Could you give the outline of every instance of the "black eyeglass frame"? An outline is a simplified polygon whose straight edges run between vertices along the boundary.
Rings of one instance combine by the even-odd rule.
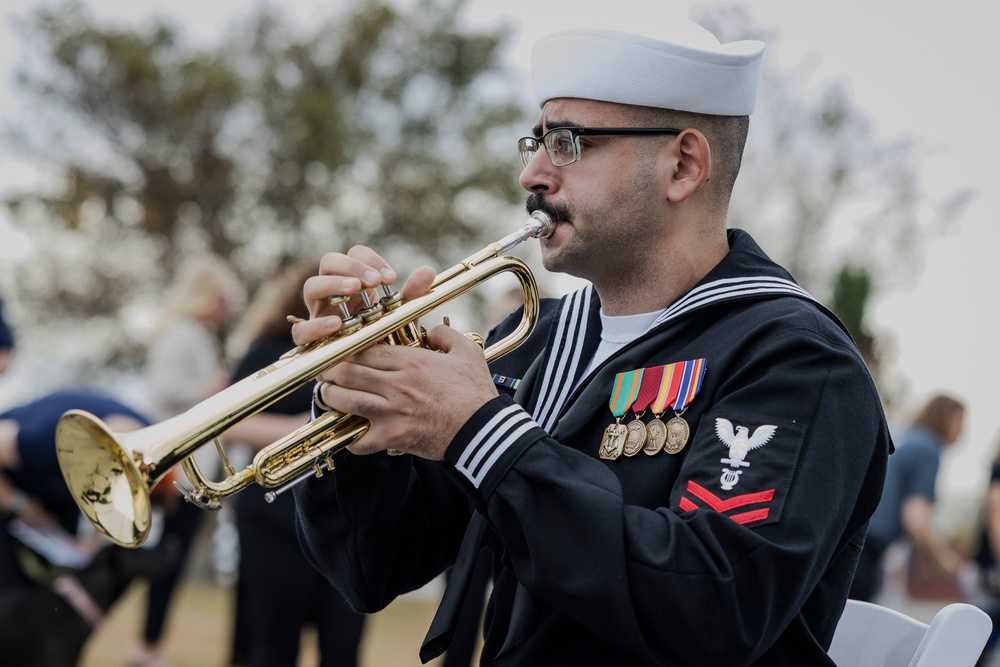
[[[540,147],[544,145],[551,163],[557,167],[567,166],[581,160],[581,147],[579,141],[579,136],[612,136],[617,135],[648,136],[678,134],[683,130],[671,128],[600,128],[564,126],[550,129],[540,137],[529,136],[518,139],[518,147],[523,167],[526,168]],[[574,155],[572,160],[561,164],[557,164],[549,147],[548,137],[559,131],[564,132],[568,131],[572,134],[574,149]]]

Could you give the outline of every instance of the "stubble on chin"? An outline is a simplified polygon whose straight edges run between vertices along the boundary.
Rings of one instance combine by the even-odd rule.
[[[551,239],[542,242],[541,249],[542,266],[548,271],[556,273],[563,273],[577,277],[585,278],[585,272],[582,259],[585,255],[581,255],[582,251],[579,239],[575,237],[573,229],[563,229],[563,227],[573,227],[567,223],[560,223],[556,236]]]

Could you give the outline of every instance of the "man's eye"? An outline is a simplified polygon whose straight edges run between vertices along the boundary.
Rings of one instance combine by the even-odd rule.
[[[574,143],[572,138],[561,137],[556,139],[555,146],[556,150],[562,153],[572,153],[574,150]]]

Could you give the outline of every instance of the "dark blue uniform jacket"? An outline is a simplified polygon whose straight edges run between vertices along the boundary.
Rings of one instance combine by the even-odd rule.
[[[502,395],[479,409],[456,436],[443,463],[408,457],[339,455],[335,473],[296,488],[300,539],[309,558],[361,611],[377,611],[402,593],[424,585],[454,563],[467,527],[473,526],[493,555],[494,587],[487,611],[482,665],[831,665],[825,654],[846,599],[869,517],[879,501],[891,442],[876,388],[851,338],[833,316],[796,285],[744,232],[732,229],[728,256],[689,293],[669,307],[648,331],[582,378],[599,340],[599,303],[591,287],[543,304],[542,318],[528,342],[492,364]],[[690,426],[690,440],[682,451],[603,460],[597,455],[605,429],[614,420],[608,403],[618,372],[705,358],[703,386],[682,416]],[[731,433],[772,434],[734,465]],[[425,659],[440,651],[433,627]],[[505,333],[517,320],[510,320],[493,335]]]

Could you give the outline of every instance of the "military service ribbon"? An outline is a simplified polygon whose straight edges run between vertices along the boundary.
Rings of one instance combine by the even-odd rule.
[[[663,365],[644,369],[638,394],[632,408],[636,418],[627,425],[627,430],[625,442],[622,453],[626,456],[633,456],[647,447],[652,434],[648,429],[646,424],[641,419],[647,409],[651,406],[660,386],[660,380],[664,369]]]
[[[617,374],[615,380],[614,388],[609,401],[609,406],[616,421],[607,427],[599,450],[599,455],[601,459],[613,460],[619,458],[624,448],[627,427],[621,424],[621,420],[632,406],[638,394],[642,382],[643,368]]]
[[[649,455],[655,455],[664,447],[667,437],[667,431],[666,426],[660,417],[669,405],[674,402],[680,385],[680,374],[676,372],[676,363],[660,367],[660,379],[656,386],[656,391],[651,406],[654,417],[647,426],[649,437],[643,451]]]
[[[683,414],[700,389],[706,368],[705,358],[675,363],[674,373],[679,379],[677,391],[672,406],[676,416],[666,423],[667,438],[663,448],[670,454],[675,454],[682,450],[690,437],[690,427],[682,417]]]

